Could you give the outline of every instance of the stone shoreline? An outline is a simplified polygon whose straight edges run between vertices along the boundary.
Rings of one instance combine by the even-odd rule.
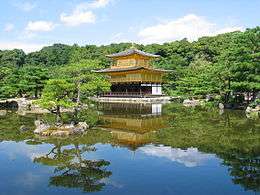
[[[51,113],[49,110],[42,108],[34,103],[35,100],[23,98],[9,98],[11,99],[1,100],[0,101],[0,105],[7,105],[6,106],[7,108],[9,104],[13,106],[10,107],[14,108],[14,106],[17,110],[17,112],[19,115],[34,114],[42,114]],[[61,108],[61,112],[73,112],[73,109],[69,109]],[[5,106],[1,106],[3,107]]]
[[[140,104],[163,103],[167,103],[180,99],[180,97],[160,96],[158,97],[148,97],[138,98],[116,97],[92,97],[88,98],[96,102],[109,103],[123,103]],[[0,100],[0,104],[1,106],[5,104],[7,105],[10,104],[12,108],[15,104],[17,108],[17,112],[19,115],[34,114],[41,114],[50,113],[50,111],[46,109],[44,109],[34,103],[35,100],[32,100],[24,98],[11,98],[13,99]],[[259,118],[260,116],[260,109],[258,105],[255,109],[249,107],[245,110],[247,117],[252,118]],[[182,102],[185,107],[190,107],[201,106],[207,100],[191,100],[187,99]],[[62,107],[61,112],[73,112],[73,109],[67,109],[63,108]],[[225,107],[222,103],[219,107],[222,111]],[[6,114],[1,112],[0,115],[4,115]]]

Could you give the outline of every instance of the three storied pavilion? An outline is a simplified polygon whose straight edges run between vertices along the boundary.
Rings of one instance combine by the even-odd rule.
[[[141,97],[162,96],[162,85],[163,81],[162,78],[166,70],[152,68],[151,61],[161,56],[144,52],[134,48],[132,48],[118,53],[111,54],[106,56],[112,59],[112,63],[110,68],[105,69],[96,71],[96,72],[105,74],[108,76],[111,83],[111,92],[105,93],[101,96],[108,97]]]

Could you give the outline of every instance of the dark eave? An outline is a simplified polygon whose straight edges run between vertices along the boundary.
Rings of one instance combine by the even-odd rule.
[[[129,71],[140,70],[142,69],[147,70],[159,72],[169,72],[168,70],[158,69],[144,67],[138,66],[133,66],[135,67],[118,68],[109,68],[95,71],[93,72],[100,73],[104,73],[119,72]]]
[[[112,58],[128,56],[130,55],[137,54],[144,56],[158,58],[156,57],[160,57],[160,55],[151,54],[137,49],[129,49],[121,52],[108,55],[105,56]]]

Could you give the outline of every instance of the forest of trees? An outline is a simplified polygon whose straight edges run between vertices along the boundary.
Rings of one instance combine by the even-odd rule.
[[[211,37],[202,37],[198,41],[190,42],[186,39],[162,44],[156,44],[144,45],[136,44],[136,48],[152,53],[161,55],[161,58],[154,62],[154,67],[172,70],[166,77],[165,92],[169,95],[175,95],[189,97],[204,97],[207,95],[212,95],[217,96],[225,102],[233,101],[234,94],[241,93],[253,95],[253,101],[260,88],[260,26],[252,29],[248,29],[244,32],[234,32],[222,34]],[[0,51],[0,98],[23,97],[38,98],[42,96],[42,104],[44,104],[54,97],[60,97],[53,103],[62,106],[68,102],[63,100],[68,98],[74,102],[78,102],[88,96],[94,95],[99,92],[109,90],[110,85],[105,78],[100,75],[93,74],[92,70],[108,67],[111,63],[105,56],[105,55],[121,51],[131,47],[131,43],[121,43],[102,46],[88,45],[84,46],[72,45],[56,44],[46,47],[39,51],[26,54],[21,50],[17,49]]]

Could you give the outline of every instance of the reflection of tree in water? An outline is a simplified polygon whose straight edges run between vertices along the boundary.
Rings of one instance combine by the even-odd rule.
[[[169,105],[166,110],[167,114],[172,117],[171,124],[172,128],[166,129],[158,132],[156,138],[158,143],[162,143],[170,146],[174,148],[184,148],[195,147],[199,149],[200,151],[208,153],[214,153],[223,160],[223,164],[228,167],[229,173],[232,178],[233,183],[241,185],[246,190],[251,190],[256,192],[260,192],[260,146],[259,148],[260,133],[259,129],[260,125],[259,120],[254,121],[246,118],[243,111],[230,111],[226,110],[220,116],[218,110],[208,110],[208,108],[185,108],[173,105]]]
[[[102,183],[102,180],[108,177],[112,174],[111,172],[106,170],[106,168],[110,163],[104,160],[90,160],[84,159],[83,154],[90,151],[95,151],[95,148],[86,145],[80,146],[76,144],[72,145],[75,147],[67,149],[62,148],[61,144],[57,144],[49,153],[44,156],[38,157],[34,159],[34,162],[41,163],[45,165],[51,166],[55,166],[55,171],[54,169],[55,176],[51,176],[49,184],[52,186],[72,188],[78,188],[85,192],[100,191],[105,185],[105,183]]]
[[[260,120],[255,121],[247,119],[242,112],[236,111],[226,111],[220,116],[218,110],[207,110],[199,108],[184,108],[180,105],[169,104],[163,112],[167,115],[169,124],[170,122],[172,127],[158,131],[149,138],[151,143],[157,143],[169,146],[173,148],[183,148],[195,147],[203,152],[215,154],[223,160],[225,166],[229,167],[229,173],[234,183],[240,185],[246,190],[260,191],[260,160],[259,156],[260,152],[259,144],[260,136]],[[84,191],[94,191],[101,190],[105,184],[102,183],[103,179],[108,177],[112,174],[105,169],[110,163],[104,160],[94,161],[88,160],[82,157],[83,154],[94,149],[88,146],[98,143],[111,143],[117,145],[118,143],[113,139],[111,134],[107,131],[97,130],[92,130],[85,136],[74,138],[52,140],[48,139],[47,143],[56,145],[47,155],[35,159],[36,162],[55,167],[55,174],[50,179],[50,185],[74,188],[79,188]],[[23,125],[33,130],[34,126],[33,121],[37,118],[33,115],[23,116],[19,116],[14,113],[7,113],[5,117],[0,117],[0,141],[8,140],[15,141],[27,140],[26,144],[40,144],[45,142],[42,138],[38,140],[31,131],[19,131],[20,126]],[[95,124],[97,120],[95,116],[89,120],[88,124]],[[91,111],[84,113],[81,115],[85,117],[90,115]],[[75,142],[80,144],[70,145]],[[71,121],[70,116],[66,120]],[[54,120],[50,117],[49,121]]]
[[[238,184],[242,186],[247,190],[252,190],[256,192],[260,192],[260,157],[254,156],[249,156],[245,154],[241,155],[235,155],[225,156],[223,164],[228,167],[229,172],[231,177],[234,184]]]

